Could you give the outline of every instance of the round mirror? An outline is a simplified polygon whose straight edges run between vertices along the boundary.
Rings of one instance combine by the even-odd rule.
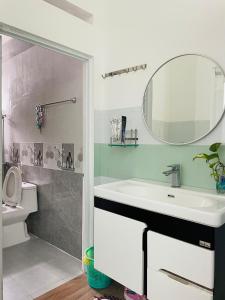
[[[183,55],[172,59],[161,66],[154,74],[151,78],[145,90],[143,105],[143,112],[146,123],[153,136],[164,142],[177,145],[191,143],[202,138],[210,132],[218,123],[222,117],[224,110],[225,101],[224,96],[224,84],[225,78],[224,73],[220,66],[213,61],[203,56],[202,55]]]

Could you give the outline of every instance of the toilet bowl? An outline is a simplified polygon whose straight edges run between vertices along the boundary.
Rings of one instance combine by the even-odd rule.
[[[2,194],[3,198],[2,211],[3,233],[3,248],[9,247],[26,241],[30,239],[25,221],[30,213],[37,211],[37,189],[36,185],[30,183],[22,182],[21,171],[16,167],[11,167],[7,173],[4,181]]]

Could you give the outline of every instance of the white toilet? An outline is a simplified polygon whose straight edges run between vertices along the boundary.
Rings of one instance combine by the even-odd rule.
[[[16,167],[11,167],[7,173],[4,181],[2,194],[3,196],[2,212],[3,230],[3,248],[9,247],[26,241],[30,239],[25,221],[30,213],[37,211],[37,189],[36,185],[30,183],[22,182],[21,171]]]

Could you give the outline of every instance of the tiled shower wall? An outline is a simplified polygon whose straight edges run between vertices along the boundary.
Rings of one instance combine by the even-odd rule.
[[[23,180],[36,184],[38,189],[38,212],[31,214],[28,218],[27,222],[29,231],[81,260],[82,254],[82,187],[83,175],[68,171],[57,171],[38,167],[22,166]]]
[[[50,152],[54,151],[62,154],[62,144],[73,144],[75,172],[82,173],[83,118],[83,65],[80,61],[40,47],[31,45],[25,47],[23,44],[28,44],[14,39],[11,39],[3,44],[2,85],[3,96],[2,105],[3,114],[5,114],[4,123],[4,157],[6,162],[16,162],[12,157],[13,149],[20,147],[19,151],[15,152],[16,156],[20,156],[21,163],[27,165],[38,165],[33,156],[35,151]],[[40,131],[36,125],[36,106],[73,98],[74,96],[77,100],[75,104],[70,102],[49,106],[44,109],[44,124]],[[48,168],[52,168],[51,160],[43,154],[43,167]]]
[[[83,141],[82,136],[83,112],[83,63],[70,57],[59,54],[43,48],[12,39],[8,39],[3,46],[3,64],[2,68],[3,76],[3,101],[2,105],[3,113],[7,115],[4,120],[4,161],[10,164],[21,162],[24,181],[31,182],[37,185],[38,195],[38,212],[31,214],[27,221],[30,232],[71,254],[77,258],[81,258],[82,234],[82,184],[83,180],[82,167],[82,149]],[[36,127],[36,116],[35,109],[36,105],[68,99],[76,96],[77,104],[67,103],[54,105],[46,108],[44,125],[41,131]],[[74,164],[69,164],[71,157]]]

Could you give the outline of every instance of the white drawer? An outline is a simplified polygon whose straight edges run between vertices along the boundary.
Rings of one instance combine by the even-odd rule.
[[[148,233],[148,267],[153,271],[157,271],[163,269],[189,280],[212,290],[214,286],[214,251],[202,248],[188,243],[150,231]]]
[[[150,271],[148,268],[148,288],[147,295],[148,299],[155,300],[209,300],[213,300],[213,295],[212,291],[207,290],[182,279],[160,270],[161,271]]]

